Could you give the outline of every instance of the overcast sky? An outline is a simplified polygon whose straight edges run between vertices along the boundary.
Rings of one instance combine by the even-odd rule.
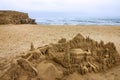
[[[28,12],[30,13],[28,14],[37,15],[39,14],[44,15],[42,14],[46,15],[50,13],[57,13],[55,14],[63,13],[71,15],[88,16],[107,16],[116,17],[120,16],[120,0],[0,0],[0,9],[3,10],[5,9],[10,10],[14,10]]]

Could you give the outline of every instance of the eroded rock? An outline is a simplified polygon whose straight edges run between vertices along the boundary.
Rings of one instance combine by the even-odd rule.
[[[14,11],[0,10],[0,24],[36,24],[35,19],[33,19],[29,18],[28,13],[26,13],[15,11]]]

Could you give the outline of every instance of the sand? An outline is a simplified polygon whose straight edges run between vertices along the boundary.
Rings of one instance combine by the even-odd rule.
[[[120,52],[120,26],[66,26],[61,26],[39,25],[0,25],[0,56],[2,57],[7,56],[12,57],[16,55],[17,54],[28,51],[30,49],[30,45],[32,41],[35,47],[35,48],[46,45],[50,43],[56,43],[59,39],[64,38],[66,38],[68,40],[72,39],[76,34],[80,33],[85,37],[89,36],[91,38],[98,41],[102,40],[106,42],[110,41],[115,43],[116,46],[118,51]]]
[[[0,25],[0,56],[0,60],[4,59],[2,58],[1,57],[7,58],[11,58],[23,52],[25,52],[29,50],[30,49],[31,41],[34,44],[35,48],[39,47],[52,43],[57,43],[58,40],[62,38],[66,38],[68,40],[72,39],[76,34],[80,33],[85,37],[89,36],[91,38],[97,41],[104,40],[102,41],[108,42],[110,41],[115,43],[117,49],[120,54],[120,26],[66,26],[68,25],[61,26],[39,25]],[[91,78],[89,79],[92,79],[97,80],[95,79],[102,80],[100,79],[109,80],[119,80],[120,70],[120,66],[118,66],[116,67],[111,69],[107,72],[103,74],[102,73],[94,74],[88,74]],[[67,80],[79,80],[80,75],[78,78],[76,73],[71,75],[65,80]],[[89,77],[86,78],[87,75],[86,74],[84,77],[83,75],[84,80],[88,80]],[[73,79],[71,78],[72,76],[76,76],[75,78],[73,77]],[[94,78],[92,78],[93,75]],[[4,62],[3,60],[2,62]]]

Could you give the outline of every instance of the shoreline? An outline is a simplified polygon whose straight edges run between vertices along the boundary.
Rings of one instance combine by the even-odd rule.
[[[87,25],[88,24],[84,25],[80,24],[82,25],[73,25],[69,24],[71,25],[67,24],[68,25],[63,24],[59,25],[61,24],[38,24],[36,25],[40,25],[45,26],[43,25],[48,26],[108,26],[106,27],[113,26],[111,27],[116,26],[118,26],[116,27],[120,26],[120,25],[99,25],[101,24],[95,25],[91,25],[89,24]]]
[[[91,24],[85,25],[70,25],[72,24],[68,25],[63,25],[65,24],[62,25],[58,24],[60,25],[56,24],[0,24],[0,26],[11,25],[18,25],[16,26],[23,25],[33,25],[46,26],[79,26],[79,27],[83,26],[87,26],[87,27],[92,26],[99,27],[97,26],[104,27],[120,27],[120,25],[89,25]]]

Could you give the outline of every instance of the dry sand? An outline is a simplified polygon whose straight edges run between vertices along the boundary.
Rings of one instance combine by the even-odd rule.
[[[84,37],[88,36],[93,39],[98,41],[102,40],[106,42],[110,41],[115,43],[116,46],[119,53],[120,53],[120,26],[51,26],[45,25],[47,26],[39,25],[0,25],[0,57],[13,57],[18,54],[24,51],[25,52],[29,50],[31,42],[33,42],[35,46],[35,48],[46,45],[50,43],[56,43],[59,39],[64,38],[66,38],[68,40],[72,39],[76,34],[80,33],[85,36]],[[120,80],[119,75],[120,77],[120,66],[117,66],[117,67],[110,70],[106,73],[104,75],[100,73],[96,74],[89,74],[91,75],[95,78],[91,79],[87,79],[85,76],[86,79],[84,80],[102,80],[100,79],[109,80]],[[74,75],[70,75],[67,80],[79,80],[79,78],[80,76],[77,77],[77,74],[72,74]],[[69,78],[73,76],[76,76],[76,78]]]
[[[50,43],[54,43],[58,41],[58,40],[62,38],[66,38],[68,40],[73,38],[77,33],[80,33],[85,36],[84,37],[88,36],[93,39],[98,41],[102,40],[106,42],[110,41],[115,43],[116,46],[118,51],[120,52],[120,26],[51,26],[45,25],[47,26],[39,25],[0,25],[0,56],[11,56],[15,55],[24,51],[28,51],[28,50],[30,47],[31,42],[33,42],[36,48]]]

